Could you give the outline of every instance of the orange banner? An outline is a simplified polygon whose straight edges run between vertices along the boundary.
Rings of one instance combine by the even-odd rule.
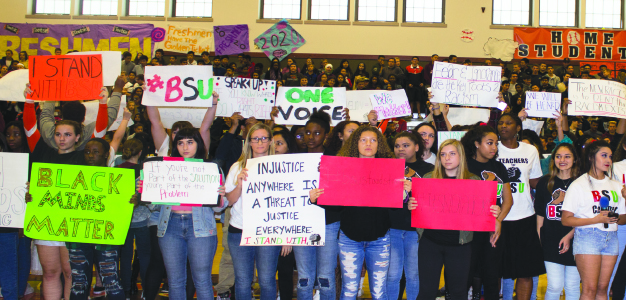
[[[558,59],[569,58],[573,60],[610,61],[626,61],[626,31],[587,29],[549,28],[516,27],[514,30],[514,40],[520,44],[515,55],[516,59],[526,58],[531,59]]]

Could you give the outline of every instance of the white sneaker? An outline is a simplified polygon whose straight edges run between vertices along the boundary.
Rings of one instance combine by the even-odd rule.
[[[315,292],[312,299],[315,300],[320,300],[320,292],[319,290],[315,290]]]
[[[32,286],[28,283],[27,284],[26,290],[24,295],[28,295],[34,293],[34,290]]]

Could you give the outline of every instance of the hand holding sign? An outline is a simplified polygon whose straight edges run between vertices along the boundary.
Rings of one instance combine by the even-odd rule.
[[[378,112],[379,119],[387,119],[412,115],[411,114],[412,111],[404,88],[399,90],[386,91],[375,93],[369,96],[373,109]]]
[[[146,86],[143,97],[142,104],[148,106],[167,106],[190,107],[212,107],[212,102],[211,98],[213,90],[212,66],[190,66],[146,66],[145,72]]]
[[[31,85],[32,93],[28,95],[27,99],[38,100],[58,101],[91,100],[97,99],[103,84],[103,70],[102,57],[99,53],[95,55],[69,55],[47,56],[33,56],[29,57],[29,82]]]

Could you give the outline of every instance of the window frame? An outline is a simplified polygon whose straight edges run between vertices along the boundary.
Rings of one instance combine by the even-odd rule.
[[[574,0],[575,2],[575,24],[571,26],[559,25],[541,25],[541,1],[544,1],[542,0],[537,0],[538,2],[538,8],[537,27],[552,27],[573,28],[580,28],[580,21],[581,13],[580,0]]]
[[[624,10],[625,0],[619,0],[620,2],[620,27],[604,27],[605,28],[609,30],[623,30],[625,22],[624,21]],[[587,11],[586,6],[584,10],[585,14],[585,28],[602,29],[603,27],[595,27],[587,26]]]
[[[79,2],[78,7],[78,15],[83,16],[90,16],[105,17],[116,16],[118,15],[117,10],[114,15],[107,15],[99,14],[101,15],[84,14],[83,9],[83,4],[85,0],[76,0]],[[118,9],[119,9],[119,7],[115,7]],[[117,6],[119,6],[119,1],[118,4]],[[33,0],[36,1],[38,0]]]
[[[442,21],[440,22],[425,22],[411,21],[407,21],[406,17],[407,11],[407,0],[404,0],[403,3],[403,23],[416,24],[446,24],[445,20],[446,4],[446,0],[441,0],[442,4]]]
[[[308,5],[307,10],[308,8],[307,15],[307,20],[312,21],[341,21],[345,22],[346,21],[350,21],[350,8],[351,10],[350,2],[352,1],[348,0],[347,1],[347,9],[346,14],[347,18],[345,20],[335,19],[312,19],[311,16],[312,0],[308,0]]]
[[[496,0],[492,0],[492,18],[491,16],[492,21],[491,25],[496,26],[533,26],[533,18],[534,4],[535,0],[529,0],[528,22],[528,24],[527,25],[519,24],[495,24],[494,21],[494,15],[495,1],[498,1]]]
[[[70,12],[69,12],[66,14],[48,13],[40,12],[38,13],[36,9],[38,0],[32,0],[32,15],[54,15],[63,16],[67,16],[71,15],[71,7],[70,8]],[[71,6],[71,1],[70,0],[70,4]],[[41,0],[39,0],[39,1],[43,1]]]
[[[180,16],[176,15],[176,5],[178,0],[171,0],[172,6],[171,13],[171,17],[178,18],[213,18],[213,5],[215,1],[216,0],[211,0],[211,16]],[[80,0],[83,1],[85,0]]]
[[[264,12],[265,0],[261,0],[260,3],[260,19],[265,20],[281,19],[283,18],[265,18],[264,16]],[[298,0],[300,3],[299,17],[298,19],[290,18],[285,18],[283,19],[291,20],[303,20],[302,15],[303,0]]]
[[[400,0],[394,0],[395,3],[394,8],[394,20],[390,21],[370,20],[363,20],[359,19],[359,4],[360,0],[355,0],[355,21],[358,22],[372,22],[391,23],[397,23],[398,21],[398,1]]]

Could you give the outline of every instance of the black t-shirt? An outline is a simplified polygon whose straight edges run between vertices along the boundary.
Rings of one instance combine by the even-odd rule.
[[[543,224],[540,230],[540,235],[544,256],[544,260],[555,263],[568,266],[576,266],[573,254],[573,238],[570,242],[570,250],[563,254],[559,254],[559,246],[560,240],[572,230],[572,227],[563,226],[561,222],[561,210],[564,198],[568,187],[576,178],[571,178],[564,181],[555,176],[554,185],[550,191],[547,186],[549,178],[549,174],[541,178],[537,185],[534,204],[536,215],[544,217]]]
[[[416,229],[411,227],[411,213],[407,208],[410,194],[405,197],[402,209],[390,209],[389,212],[391,224],[391,228],[395,229],[411,231]],[[427,173],[432,171],[435,167],[433,165],[424,161],[418,161],[411,163],[405,162],[405,178],[409,180],[414,177],[421,178]]]
[[[335,223],[336,222],[340,221],[341,217],[340,215],[343,208],[344,207],[338,206],[322,206],[325,210],[325,219],[326,225]],[[326,148],[323,154],[323,155],[334,156],[336,156],[336,152],[331,151],[327,149]],[[303,153],[307,153],[306,151]]]
[[[468,158],[468,166],[469,172],[478,176],[483,180],[488,181],[498,181],[498,192],[497,205],[502,206],[502,185],[510,182],[508,176],[507,169],[504,164],[500,162],[495,159],[490,159],[487,163],[482,163],[472,158]]]
[[[439,245],[446,246],[459,246],[460,234],[460,230],[448,230],[428,229],[424,229],[423,238],[426,238],[435,243]],[[451,179],[453,178],[446,175],[443,179]]]
[[[43,141],[43,138],[41,138],[36,145],[34,150],[31,154],[31,162],[49,163],[60,164],[81,165],[85,165],[84,154],[84,150],[78,150],[68,153],[63,154],[59,154],[57,150],[50,147]]]

